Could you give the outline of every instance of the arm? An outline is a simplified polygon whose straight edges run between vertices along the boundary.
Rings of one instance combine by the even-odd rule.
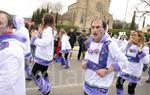
[[[111,65],[106,68],[102,69],[96,71],[99,76],[103,77],[108,73],[115,71],[116,72],[120,71],[122,69],[126,68],[128,66],[129,62],[126,57],[120,50],[118,46],[114,43],[112,42],[109,46],[109,50],[111,58],[112,58],[112,62],[114,63],[110,64]]]
[[[43,47],[48,45],[52,42],[54,38],[52,34],[52,29],[50,30],[44,30],[43,33],[42,38],[34,37],[33,38],[31,42],[35,44],[34,45],[38,46],[42,46]]]
[[[144,64],[148,64],[150,62],[149,53],[149,47],[145,46],[144,45],[143,49],[139,50],[138,56],[140,59]]]

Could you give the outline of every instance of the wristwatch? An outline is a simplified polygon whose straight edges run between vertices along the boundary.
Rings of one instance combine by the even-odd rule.
[[[106,74],[110,73],[109,72],[109,68],[105,68],[106,70]]]

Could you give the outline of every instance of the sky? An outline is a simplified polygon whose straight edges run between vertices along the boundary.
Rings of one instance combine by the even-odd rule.
[[[4,10],[11,14],[15,15],[19,15],[25,17],[31,17],[33,12],[34,11],[38,8],[45,2],[50,1],[50,2],[56,4],[54,3],[60,2],[63,6],[63,12],[66,12],[68,8],[67,7],[72,4],[76,2],[76,0],[0,0],[1,4],[0,2],[0,10]],[[131,22],[133,14],[133,12],[137,4],[139,4],[140,0],[111,0],[109,12],[113,17],[113,19],[117,19],[129,22]],[[141,18],[137,17],[136,19],[136,23],[140,24],[141,25],[142,25],[143,19],[144,18]],[[149,23],[150,25],[150,17],[146,17],[146,23]],[[128,8],[127,5],[127,1],[128,3]],[[126,10],[127,8],[127,12]],[[126,12],[126,16],[125,14]]]

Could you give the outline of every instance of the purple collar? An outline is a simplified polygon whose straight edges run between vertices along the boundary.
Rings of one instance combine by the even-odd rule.
[[[2,42],[4,40],[10,39],[14,39],[24,43],[26,42],[26,39],[23,37],[17,35],[11,34],[2,34],[4,35],[0,35],[0,42]]]

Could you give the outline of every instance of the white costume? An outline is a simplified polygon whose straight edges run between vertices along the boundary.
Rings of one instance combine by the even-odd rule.
[[[61,51],[59,52],[64,53],[69,53],[71,49],[71,46],[69,42],[69,37],[66,35],[64,33],[61,39]]]
[[[26,46],[26,50],[27,54],[25,56],[26,60],[27,59],[31,58],[31,53],[30,44],[30,40],[29,33],[28,29],[25,28],[24,19],[23,18],[18,16],[14,16],[13,21],[14,27],[15,25],[16,31],[13,33],[15,34],[23,37],[27,39]]]
[[[103,37],[99,43],[97,43],[91,40],[91,42],[88,49],[87,53],[85,57],[85,59],[87,62],[87,69],[85,75],[85,80],[84,91],[89,95],[106,95],[107,92],[109,87],[110,87],[114,77],[114,72],[109,73],[105,76],[104,77],[100,77],[96,72],[96,70],[103,68],[109,67],[111,64],[114,67],[115,71],[120,71],[120,69],[126,68],[129,62],[128,61],[124,54],[121,52],[116,43],[112,41],[108,34],[106,33]],[[101,93],[102,91],[106,91],[106,93]]]
[[[122,72],[120,74],[121,77],[129,81],[130,82],[136,83],[139,82],[141,75],[142,75],[143,63],[146,64],[148,64],[150,62],[149,53],[149,48],[146,46],[144,46],[141,52],[138,52],[139,47],[137,45],[126,43],[128,44],[124,45],[124,47],[121,47],[122,52],[126,55],[130,63],[128,67],[126,69],[122,70]]]
[[[49,83],[49,78],[47,72],[47,69],[45,69],[45,73],[42,73],[42,76],[38,74],[41,69],[37,68],[36,67],[36,66],[40,66],[46,68],[48,68],[48,65],[52,63],[53,59],[54,47],[54,37],[52,29],[49,25],[48,27],[44,29],[44,30],[34,37],[32,38],[31,43],[32,44],[36,46],[35,57],[35,63],[32,70],[32,74],[34,75],[35,79],[34,78],[35,83],[39,88],[41,93],[43,94],[41,95],[47,95],[49,94],[46,94],[50,92],[52,88],[50,82]],[[46,75],[47,74],[47,77]]]
[[[27,78],[30,79],[32,79],[31,68],[28,63],[31,59],[32,57],[30,45],[30,42],[29,33],[28,29],[25,28],[24,19],[23,18],[18,16],[14,16],[13,21],[14,27],[15,25],[16,31],[13,33],[19,36],[21,36],[27,39],[26,46],[25,62],[25,70],[27,74]]]
[[[54,50],[54,37],[53,32],[51,27],[47,27],[42,33],[36,36],[32,39],[31,44],[34,44],[36,46],[35,57],[35,62],[42,65],[47,66],[51,63],[52,63]]]
[[[60,61],[62,64],[60,65],[65,65],[65,67],[66,69],[70,67],[70,60],[68,58],[68,55],[71,50],[71,46],[69,40],[69,36],[68,36],[65,34],[63,34],[61,38],[61,48],[60,52],[61,54],[65,54],[65,55],[67,58],[62,57],[61,55],[60,60]]]
[[[24,57],[26,53],[25,52],[25,47],[26,49],[24,42],[25,44],[26,39],[15,35],[10,34],[0,35],[0,95],[26,95],[25,84],[25,80],[24,63]]]

